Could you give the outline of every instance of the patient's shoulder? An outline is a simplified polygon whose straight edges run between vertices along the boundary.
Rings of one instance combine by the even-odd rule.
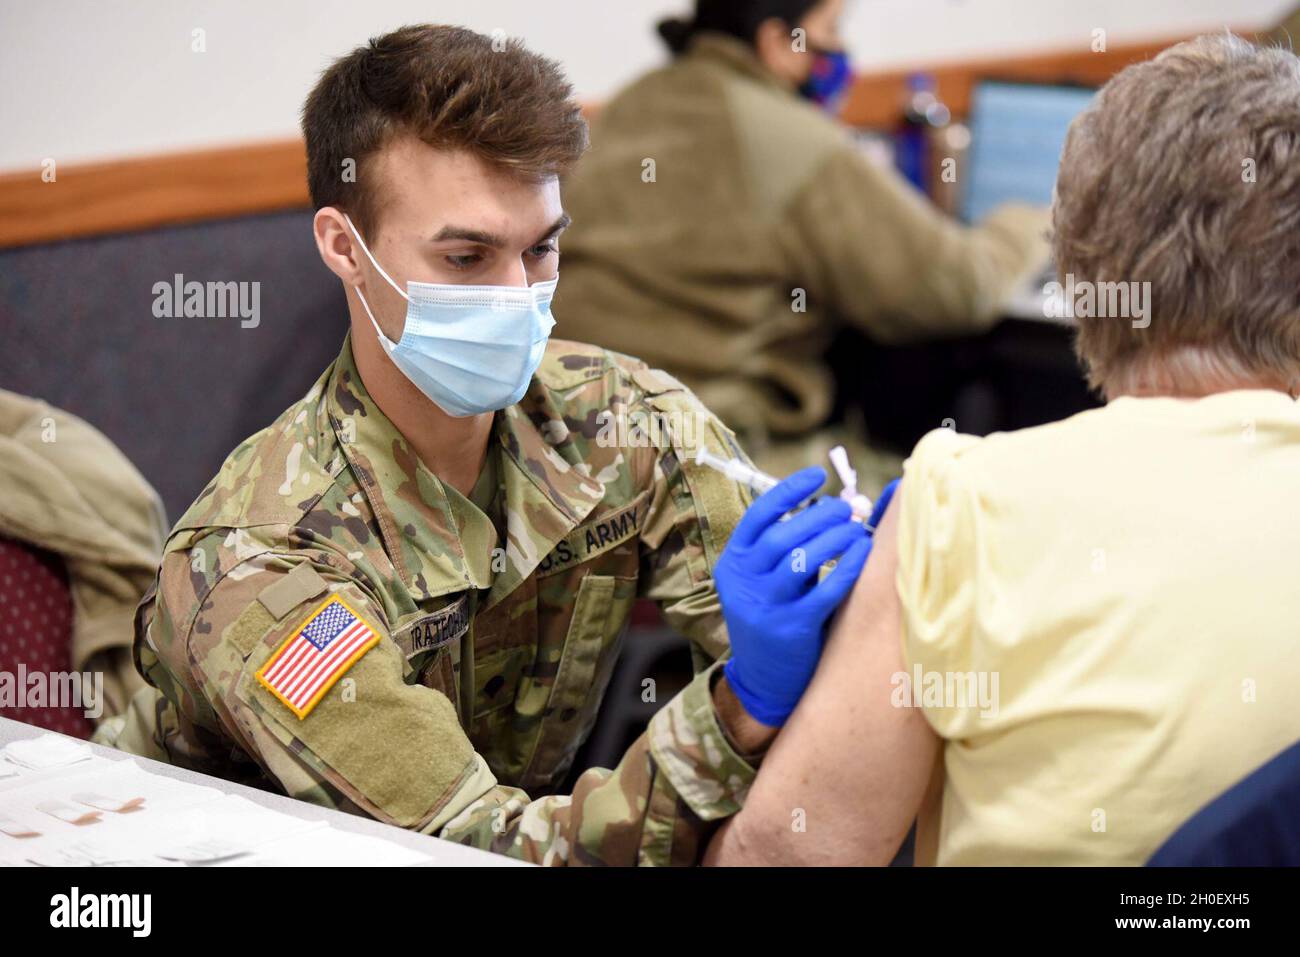
[[[919,440],[907,462],[907,472],[918,477],[913,483],[928,482],[972,488],[1016,490],[1057,489],[1083,478],[1087,469],[1096,467],[1115,457],[1117,445],[1131,438],[1106,407],[1082,412],[1065,419],[1027,428],[978,436],[964,434],[950,428],[935,429]]]

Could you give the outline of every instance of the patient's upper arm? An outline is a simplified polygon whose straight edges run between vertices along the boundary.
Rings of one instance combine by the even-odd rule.
[[[888,864],[917,814],[940,744],[918,708],[893,706],[898,673],[904,672],[901,610],[896,586],[898,517],[903,486],[878,528],[872,556],[834,626],[813,681],[765,760],[741,814],[711,850],[710,863],[769,863]]]

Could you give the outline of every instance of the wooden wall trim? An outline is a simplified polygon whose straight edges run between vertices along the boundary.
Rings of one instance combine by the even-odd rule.
[[[308,205],[305,148],[300,138],[236,147],[166,154],[75,166],[56,166],[54,182],[44,182],[40,170],[0,175],[0,248],[303,207]]]
[[[959,119],[968,116],[973,89],[982,79],[999,79],[1049,83],[1074,83],[1098,87],[1128,65],[1148,59],[1186,37],[1175,38],[1109,47],[1104,53],[1077,49],[1030,55],[1003,57],[869,74],[859,77],[847,98],[841,113],[842,118],[853,126],[874,129],[890,129],[898,123],[908,94],[907,79],[913,73],[922,72],[935,78],[937,95]]]
[[[307,207],[305,150],[300,138],[245,146],[184,152],[58,168],[56,182],[43,182],[40,171],[0,174],[0,248]],[[1114,47],[1099,54],[1086,49],[1022,56],[1001,57],[924,69],[936,78],[938,94],[958,118],[967,115],[972,89],[981,78],[1100,84],[1128,64],[1149,58],[1182,37]],[[864,128],[889,129],[899,121],[906,97],[908,70],[860,75],[848,97],[842,114],[847,123]]]

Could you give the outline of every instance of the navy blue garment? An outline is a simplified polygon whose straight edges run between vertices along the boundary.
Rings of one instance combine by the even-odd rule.
[[[1296,744],[1281,753],[1203,808],[1173,834],[1148,862],[1148,866],[1300,866],[1300,744]]]

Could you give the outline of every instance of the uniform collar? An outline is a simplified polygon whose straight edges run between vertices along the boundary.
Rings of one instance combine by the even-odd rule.
[[[506,596],[529,575],[558,542],[583,521],[604,496],[603,484],[589,477],[545,388],[535,380],[522,402],[495,414],[489,454],[499,454],[506,541],[500,542],[489,516],[427,469],[398,430],[371,399],[357,370],[349,336],[329,378],[324,405],[338,444],[356,476],[376,518],[388,554],[406,586],[418,600],[471,589],[491,589],[489,604]],[[492,559],[497,546],[504,547],[504,565]]]
[[[765,67],[759,59],[751,46],[738,38],[718,31],[705,31],[693,37],[684,56],[692,60],[699,60],[720,65],[733,72],[786,92],[794,92],[792,87]]]
[[[535,378],[522,402],[497,413],[493,432],[503,451],[504,518],[506,522],[505,569],[498,574],[487,603],[490,607],[512,592],[566,535],[583,522],[604,496],[604,485],[591,475],[588,465],[583,461],[565,424],[562,410],[554,406],[548,392]]]

